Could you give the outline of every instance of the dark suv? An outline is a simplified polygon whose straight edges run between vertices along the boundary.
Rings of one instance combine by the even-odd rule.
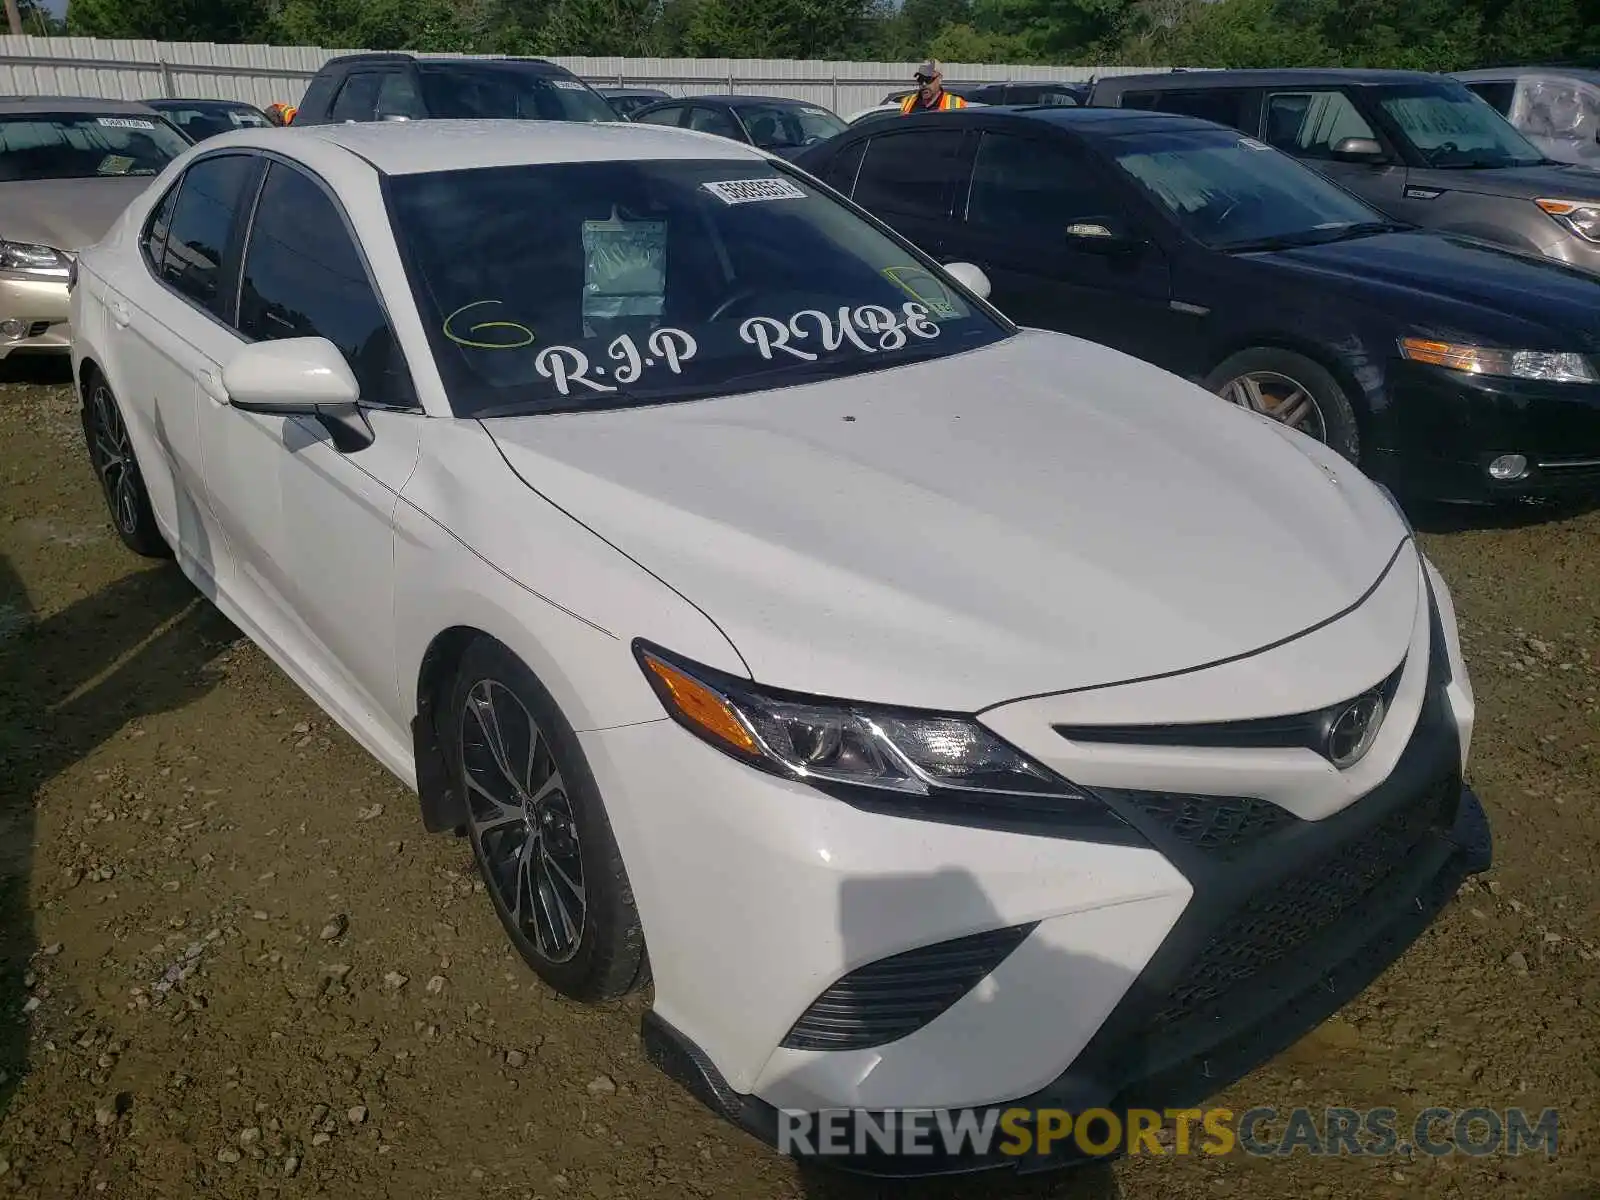
[[[569,70],[543,59],[424,57],[401,53],[370,53],[336,57],[324,65],[310,83],[292,123],[296,126],[336,123],[426,119],[517,119],[583,121],[617,121],[622,119],[601,96]]]
[[[1454,78],[1415,72],[1348,70],[1239,70],[1108,77],[1096,82],[1088,104],[1176,113],[1232,126],[1298,158],[1395,219],[1444,231],[1479,237],[1600,273],[1600,173],[1553,162],[1487,103]]]

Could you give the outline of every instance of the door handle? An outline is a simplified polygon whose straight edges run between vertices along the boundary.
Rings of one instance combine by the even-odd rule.
[[[200,370],[198,374],[198,380],[202,389],[213,401],[224,405],[229,403],[229,395],[219,376],[211,370]]]
[[[131,314],[128,308],[119,298],[109,297],[107,301],[107,309],[114,324],[119,328],[125,328],[130,324]]]

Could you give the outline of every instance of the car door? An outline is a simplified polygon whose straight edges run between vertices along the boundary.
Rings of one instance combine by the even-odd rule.
[[[960,155],[964,132],[956,127],[885,130],[870,137],[857,169],[851,194],[854,201],[934,257],[941,257],[958,179],[963,173]]]
[[[1096,159],[1064,140],[985,128],[979,136],[972,160],[970,182],[942,248],[945,260],[974,262],[989,276],[994,304],[1018,323],[1075,334],[1165,365],[1177,351],[1167,255],[1153,240],[1116,253],[1095,239],[1070,236],[1069,228],[1078,224],[1118,223],[1141,237],[1146,233],[1125,190]]]
[[[1262,100],[1260,139],[1297,158],[1394,219],[1411,220],[1414,203],[1406,198],[1407,168],[1390,140],[1367,118],[1350,93],[1337,88],[1270,91]],[[1348,137],[1376,141],[1386,155],[1382,161],[1353,161],[1341,159],[1334,151]]]
[[[259,587],[280,607],[279,637],[324,691],[359,722],[380,721],[393,736],[402,736],[406,723],[395,674],[392,518],[398,497],[417,460],[424,420],[389,318],[348,220],[329,188],[298,167],[276,158],[269,165],[240,256],[237,328],[243,342],[322,336],[341,350],[360,384],[363,410],[375,439],[359,451],[342,452],[318,419],[248,413],[217,403],[206,412],[208,478],[221,508],[250,524],[249,569]]]
[[[205,389],[219,389],[221,366],[237,342],[225,319],[228,273],[237,248],[241,214],[261,163],[252,153],[222,152],[195,160],[158,206],[145,230],[143,256],[127,261],[108,282],[108,316],[121,335],[122,377],[118,382],[133,409],[150,414],[153,439],[166,459],[174,492],[152,500],[170,507],[160,515],[177,541],[176,551],[196,574],[201,590],[229,587],[233,554],[206,485],[200,415]]]

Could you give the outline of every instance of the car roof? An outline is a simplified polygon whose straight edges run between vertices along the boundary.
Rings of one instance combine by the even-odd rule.
[[[979,108],[921,115],[918,121],[991,119],[996,116],[1017,118],[1063,128],[1093,136],[1106,136],[1153,131],[1170,132],[1186,129],[1207,130],[1222,128],[1214,123],[1182,114],[1133,109],[1048,105],[986,105]]]
[[[1481,69],[1451,73],[1452,77],[1464,81],[1480,81],[1513,79],[1528,76],[1548,76],[1573,78],[1590,82],[1600,82],[1600,69],[1556,66],[1524,65]]]
[[[726,160],[745,164],[766,161],[765,155],[739,142],[709,134],[660,126],[615,122],[499,120],[418,120],[406,122],[361,122],[241,131],[222,135],[231,144],[283,150],[293,146],[295,138],[315,139],[343,148],[385,174],[398,175],[519,165],[640,160]],[[223,145],[219,137],[207,145]]]
[[[150,107],[158,109],[187,106],[216,105],[241,108],[255,109],[256,106],[246,101],[206,97],[182,98],[173,98],[161,97],[140,102]]]
[[[691,102],[713,105],[731,106],[741,104],[765,104],[777,106],[808,107],[815,108],[825,107],[816,102],[796,99],[792,97],[781,97],[751,94],[717,94],[690,95],[668,98],[675,102]]]
[[[563,67],[546,59],[536,57],[500,56],[429,55],[398,51],[373,51],[337,56],[328,60],[323,67],[367,63],[395,63],[408,62],[433,66],[441,65],[496,68],[529,67],[553,73],[570,73]]]
[[[1233,86],[1322,86],[1348,84],[1365,86],[1438,80],[1440,76],[1424,72],[1380,69],[1357,69],[1294,68],[1286,69],[1195,70],[1155,74],[1109,76],[1096,81],[1095,91],[1120,92],[1130,90],[1202,89]]]
[[[0,115],[23,115],[49,113],[64,113],[113,114],[122,113],[151,114],[156,111],[143,102],[85,97],[59,96],[0,96]]]

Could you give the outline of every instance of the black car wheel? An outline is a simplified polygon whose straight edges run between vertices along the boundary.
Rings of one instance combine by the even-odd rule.
[[[134,553],[153,558],[170,558],[171,552],[155,520],[144,481],[115,398],[102,376],[93,371],[84,382],[86,398],[83,420],[87,449],[119,537]]]
[[[483,637],[469,647],[460,666],[448,710],[448,752],[467,807],[469,836],[486,888],[513,945],[541,978],[563,995],[590,1002],[616,998],[640,987],[649,979],[643,933],[627,875],[600,796],[576,736],[548,693],[529,669],[500,643]]]
[[[1359,425],[1351,402],[1335,378],[1321,364],[1291,351],[1263,346],[1233,354],[1209,375],[1204,385],[1224,399],[1278,421],[1323,442],[1352,462],[1359,462],[1360,449]]]

